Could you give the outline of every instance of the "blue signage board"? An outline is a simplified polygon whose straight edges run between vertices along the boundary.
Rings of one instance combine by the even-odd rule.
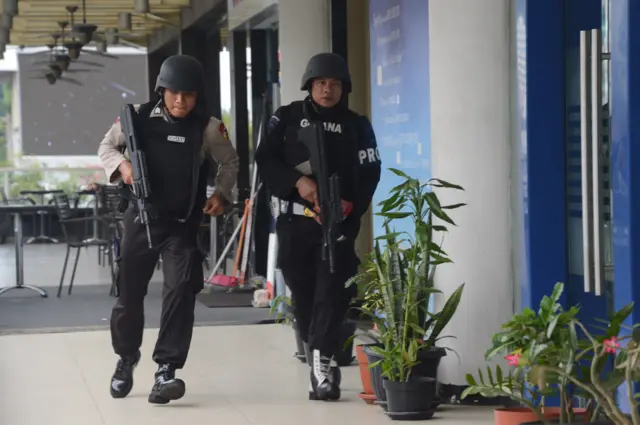
[[[431,178],[430,116],[429,31],[428,0],[369,0],[371,92],[371,119],[378,143],[383,169],[381,180],[373,200],[374,214],[380,210],[379,203],[388,197],[391,189],[402,181],[388,169],[396,168],[415,178],[425,181]],[[395,231],[406,231],[413,235],[413,226],[408,219],[394,225]],[[383,219],[374,215],[374,237],[384,234]]]

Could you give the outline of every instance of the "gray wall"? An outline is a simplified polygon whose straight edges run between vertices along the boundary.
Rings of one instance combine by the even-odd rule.
[[[48,54],[18,54],[18,63],[21,97],[22,149],[24,155],[95,155],[98,143],[118,116],[121,106],[125,103],[139,103],[147,101],[147,78],[146,53],[126,54],[118,55],[114,58],[84,53],[77,63],[72,63],[68,73],[62,75],[73,79],[81,85],[61,80],[51,86],[43,77],[47,69]]]
[[[438,380],[447,383],[466,385],[465,374],[485,367],[484,353],[491,344],[492,335],[514,314],[514,274],[512,257],[517,250],[512,233],[512,153],[510,92],[511,48],[509,43],[510,0],[487,0],[472,2],[465,0],[429,0],[429,33],[433,176],[462,185],[466,192],[439,191],[442,204],[468,203],[465,207],[452,211],[451,215],[458,225],[444,236],[443,248],[455,263],[438,266],[436,285],[445,296],[436,296],[436,312],[441,309],[446,298],[462,283],[466,283],[459,308],[443,334],[456,337],[442,342],[460,356],[448,354],[438,368]]]

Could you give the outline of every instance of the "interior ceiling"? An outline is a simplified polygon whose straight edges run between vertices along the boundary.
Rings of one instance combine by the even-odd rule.
[[[165,26],[179,25],[181,8],[189,6],[190,0],[149,0],[149,14],[140,14],[135,12],[135,0],[85,0],[86,24],[96,24],[98,33],[109,28],[118,28],[118,15],[122,12],[128,12],[132,14],[132,27],[130,31],[119,29],[120,35],[130,34],[129,41],[141,46],[146,46],[147,36]],[[18,14],[13,17],[13,24],[10,33],[10,44],[20,46],[41,46],[51,43],[51,34],[60,33],[59,21],[71,21],[66,6],[77,6],[78,10],[74,15],[74,24],[83,23],[83,0],[18,0]]]

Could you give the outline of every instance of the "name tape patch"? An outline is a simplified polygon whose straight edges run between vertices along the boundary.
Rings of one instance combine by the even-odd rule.
[[[166,138],[169,142],[178,143],[185,143],[186,139],[184,136],[178,136],[170,135]]]
[[[365,163],[376,163],[381,161],[380,154],[378,148],[369,148],[365,149],[359,150],[358,154],[360,163],[362,165]]]

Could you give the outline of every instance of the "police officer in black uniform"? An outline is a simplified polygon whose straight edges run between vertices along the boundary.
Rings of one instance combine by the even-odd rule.
[[[277,222],[279,249],[278,261],[295,305],[295,317],[303,339],[314,352],[310,375],[309,398],[313,400],[336,400],[340,398],[339,371],[333,357],[341,350],[340,330],[356,287],[345,289],[345,282],[357,273],[359,261],[355,252],[355,240],[359,232],[361,218],[368,208],[380,178],[381,164],[373,129],[368,119],[348,109],[345,99],[351,90],[351,78],[345,61],[337,54],[323,53],[311,57],[302,80],[301,90],[310,92],[303,101],[295,101],[278,109],[270,119],[267,136],[258,148],[255,157],[260,174],[273,195],[278,198],[280,213]],[[326,149],[331,168],[338,173],[341,183],[343,222],[340,227],[343,237],[337,244],[335,257],[337,261],[335,273],[330,273],[328,262],[322,259],[322,230],[320,221],[305,204],[318,206],[318,190],[309,161],[309,152],[298,136],[298,131],[313,121],[320,121],[324,124]]]
[[[143,301],[160,254],[163,260],[164,281],[161,323],[153,359],[159,365],[148,402],[162,404],[181,398],[185,392],[185,383],[175,377],[175,371],[183,367],[187,358],[193,331],[196,294],[203,288],[202,256],[197,246],[197,233],[204,214],[218,215],[231,200],[231,190],[235,184],[238,170],[238,157],[230,141],[225,127],[219,119],[207,116],[204,95],[204,74],[200,63],[193,57],[178,55],[165,59],[157,78],[156,91],[158,98],[143,105],[135,105],[134,129],[145,156],[151,193],[151,203],[157,215],[149,224],[153,247],[149,249],[145,227],[136,220],[135,203],[130,202],[124,216],[124,231],[116,280],[119,296],[111,317],[112,348],[120,357],[111,381],[111,395],[115,398],[127,397],[133,386],[133,369],[139,363],[144,324]],[[125,140],[120,123],[117,119],[99,146],[98,153],[111,183],[132,184],[132,166],[127,157]],[[217,164],[214,194],[207,199],[206,188],[209,173],[215,170],[208,165],[212,160]]]

